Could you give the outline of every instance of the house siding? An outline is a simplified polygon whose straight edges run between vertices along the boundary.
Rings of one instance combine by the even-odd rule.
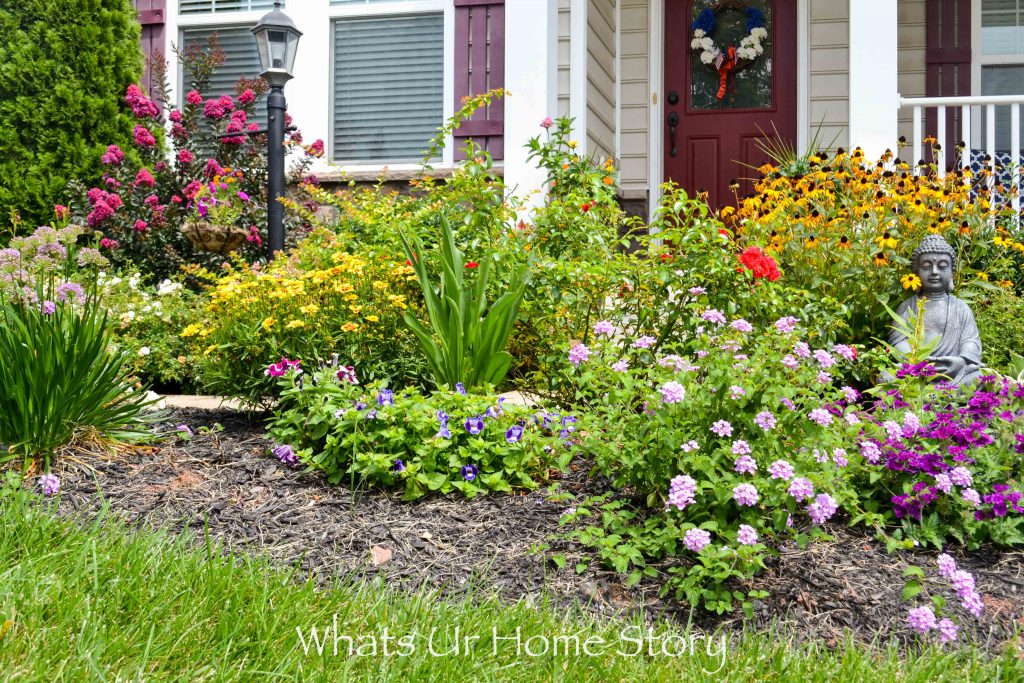
[[[848,147],[849,101],[849,0],[814,0],[809,3],[808,106],[809,142],[817,141],[821,145]]]
[[[561,117],[570,115],[570,67],[571,59],[570,36],[570,0],[558,0],[558,15],[557,28],[558,32],[557,47],[557,115]]]
[[[620,185],[624,196],[644,196],[650,186],[648,157],[649,135],[649,106],[652,88],[649,83],[649,0],[619,0],[621,4],[620,71]]]
[[[593,158],[599,160],[615,156],[616,82],[617,75],[616,42],[616,0],[588,0],[587,73],[587,152]]]
[[[926,0],[898,0],[898,87],[900,95],[904,97],[926,97]],[[898,134],[912,141],[912,108],[900,109],[898,124]]]

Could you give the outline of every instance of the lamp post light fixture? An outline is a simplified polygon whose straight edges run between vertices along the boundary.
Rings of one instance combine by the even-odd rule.
[[[275,253],[284,249],[284,206],[277,200],[285,193],[285,157],[284,144],[286,103],[283,91],[284,84],[291,79],[299,39],[302,34],[282,11],[279,0],[274,3],[273,10],[261,18],[252,31],[256,41],[263,77],[271,87],[267,100],[268,116],[268,262]]]

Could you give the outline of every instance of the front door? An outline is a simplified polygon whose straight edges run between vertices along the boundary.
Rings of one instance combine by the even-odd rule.
[[[710,205],[715,208],[734,202],[735,195],[750,192],[759,167],[768,159],[762,148],[768,137],[793,147],[796,136],[797,84],[797,0],[665,0],[665,99],[663,108],[665,176],[690,192],[707,192]]]

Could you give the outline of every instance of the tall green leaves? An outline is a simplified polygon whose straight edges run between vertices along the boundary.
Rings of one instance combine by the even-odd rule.
[[[509,370],[513,358],[504,349],[516,319],[529,279],[529,265],[524,266],[512,275],[508,290],[489,306],[487,299],[487,291],[492,265],[490,260],[470,265],[478,269],[472,277],[466,277],[467,264],[462,253],[456,245],[451,227],[446,219],[442,219],[441,276],[436,288],[427,271],[424,246],[418,237],[402,235],[403,246],[414,269],[423,292],[429,320],[430,330],[409,313],[403,317],[418,339],[438,385],[454,388],[461,381],[467,388],[485,384],[498,385]]]
[[[70,442],[77,432],[88,430],[114,440],[143,437],[139,415],[146,402],[145,392],[133,392],[128,369],[123,364],[123,356],[108,350],[109,338],[106,314],[95,299],[91,298],[80,304],[56,304],[48,315],[39,305],[20,304],[0,299],[0,442],[4,448],[0,460],[20,455],[25,458],[42,457],[45,463],[56,449]]]

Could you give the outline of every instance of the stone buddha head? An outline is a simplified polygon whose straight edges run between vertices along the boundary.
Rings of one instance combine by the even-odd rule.
[[[911,258],[912,271],[920,278],[922,285],[920,294],[927,295],[947,294],[953,292],[953,278],[957,263],[956,251],[938,234],[928,234],[914,251]]]

